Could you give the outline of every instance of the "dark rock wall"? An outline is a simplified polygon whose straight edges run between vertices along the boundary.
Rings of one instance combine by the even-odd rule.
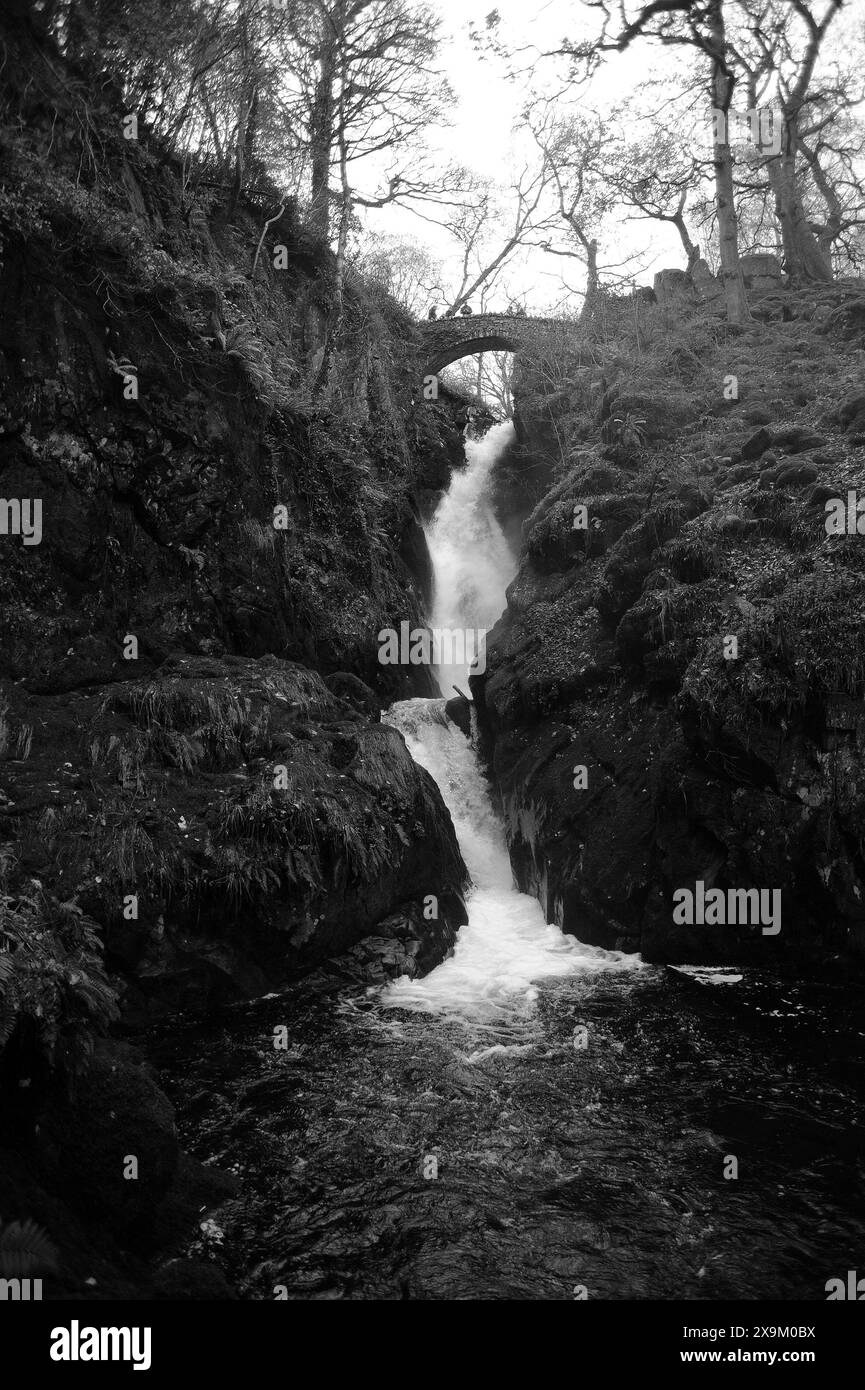
[[[526,365],[520,385],[518,443],[509,468],[527,463],[528,483],[542,478],[523,528],[521,568],[509,591],[507,611],[488,640],[487,672],[472,680],[519,884],[538,895],[551,919],[588,941],[666,961],[759,961],[782,970],[841,960],[861,967],[865,945],[865,586],[865,535],[826,535],[825,500],[865,492],[865,439],[860,408],[865,342],[857,326],[863,291],[851,288],[810,295],[776,294],[755,297],[755,325],[740,334],[695,309],[674,332],[645,312],[640,345],[600,338],[590,372],[576,352],[556,393]],[[764,936],[760,925],[675,923],[673,893],[700,880],[710,889],[782,889],[782,932]],[[736,638],[738,656],[724,654],[728,638]]]
[[[0,1214],[40,1222],[61,1249],[51,1277],[76,1297],[159,1291],[144,1264],[188,1228],[215,1187],[181,1153],[170,1107],[143,1062],[100,1034],[140,1032],[177,1009],[200,1010],[266,991],[318,968],[357,982],[427,971],[447,955],[464,914],[465,868],[439,791],[379,713],[394,698],[433,692],[429,671],[378,664],[378,630],[421,621],[432,574],[420,520],[461,460],[466,404],[449,394],[424,402],[416,329],[401,307],[349,277],[341,332],[329,336],[333,256],[309,238],[291,201],[255,254],[277,190],[247,196],[233,216],[149,139],[123,140],[119,94],[70,70],[17,10],[3,15],[4,92],[0,110],[0,491],[4,497],[0,613]],[[39,502],[42,534],[26,545],[5,502]],[[138,1155],[141,1179],[123,1179],[125,1154]],[[197,1278],[186,1269],[175,1291],[187,1297]],[[437,917],[422,911],[427,895],[437,896]]]

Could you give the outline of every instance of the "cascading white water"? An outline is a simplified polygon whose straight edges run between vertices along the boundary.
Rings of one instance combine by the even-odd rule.
[[[503,610],[506,588],[516,573],[517,563],[493,511],[490,493],[490,478],[494,463],[514,437],[513,425],[508,421],[492,427],[481,439],[465,442],[466,470],[456,473],[427,530],[427,541],[433,565],[434,581],[433,609],[430,624],[433,629],[466,630],[491,629]],[[466,691],[467,665],[456,662],[443,662],[435,671],[441,689],[446,698],[452,697],[454,683]]]
[[[537,993],[534,983],[542,978],[596,970],[631,969],[641,963],[638,957],[587,946],[545,921],[539,902],[515,889],[503,827],[495,812],[474,749],[459,729],[445,717],[443,700],[416,699],[395,703],[383,718],[402,732],[413,758],[433,776],[450,811],[473,886],[467,896],[468,924],[460,930],[454,954],[422,980],[401,977],[381,993],[385,1006],[443,1013],[495,1027],[530,1013]],[[467,470],[455,476],[450,490],[442,500],[427,533],[436,578],[432,627],[492,627],[504,607],[505,589],[516,570],[515,560],[491,508],[490,477],[494,462],[513,436],[511,424],[495,425],[481,441],[466,443]],[[440,686],[448,696],[453,679],[464,686],[465,670],[445,667],[439,671]]]

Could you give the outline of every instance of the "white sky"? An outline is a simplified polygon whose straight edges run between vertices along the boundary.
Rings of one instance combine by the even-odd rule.
[[[550,0],[536,4],[522,0],[439,0],[437,7],[446,40],[438,57],[457,98],[448,125],[429,132],[428,145],[445,159],[460,161],[481,175],[505,184],[515,158],[513,127],[526,93],[533,82],[544,91],[560,91],[566,60],[537,60],[537,53],[556,48],[563,38],[578,38],[592,32],[597,19],[571,0]],[[491,294],[493,306],[505,307],[511,294],[525,298],[529,311],[539,312],[562,299],[564,274],[567,284],[582,287],[584,277],[578,264],[532,250],[516,255]],[[619,100],[648,75],[649,60],[655,67],[664,55],[642,44],[608,62],[585,98],[599,108]],[[455,255],[455,243],[448,233],[393,205],[369,217],[369,225],[383,234],[417,239],[445,260]],[[683,262],[680,243],[674,229],[641,221],[631,230],[623,228],[623,241],[631,249],[647,247],[652,265],[638,278],[651,284],[653,269]],[[524,48],[511,62],[520,77],[509,80],[506,65],[493,57],[480,57],[468,37],[472,26],[483,32],[485,17],[495,6],[501,17],[497,32],[509,49]]]
[[[428,146],[445,160],[453,158],[506,188],[510,170],[517,163],[513,127],[529,89],[549,94],[565,89],[566,60],[538,59],[539,52],[556,48],[565,36],[575,41],[597,32],[598,13],[585,8],[575,0],[467,0],[437,0],[445,40],[438,59],[456,95],[449,124],[428,132]],[[679,84],[673,80],[676,63],[702,66],[702,58],[691,50],[672,50],[639,40],[622,54],[611,54],[589,88],[571,87],[562,99],[602,111],[622,101],[642,80],[669,73],[671,96]],[[584,277],[577,261],[563,260],[536,249],[516,254],[490,296],[491,307],[505,307],[511,294],[523,298],[530,312],[540,312],[563,299],[562,275],[568,285],[581,289]],[[601,245],[600,263],[620,260],[639,251],[641,263],[633,272],[638,283],[651,284],[654,272],[663,266],[684,266],[684,254],[675,228],[653,220],[626,220],[624,211],[616,219],[612,245]],[[368,216],[367,226],[382,235],[416,239],[454,269],[449,281],[459,282],[459,260],[452,236],[400,207],[391,206]],[[523,49],[510,62],[520,75],[509,81],[505,62],[478,54],[468,36],[472,25],[483,33],[486,14],[495,7],[501,16],[497,34],[508,50]],[[850,0],[834,24],[828,52],[850,53],[849,39],[865,40],[865,0]],[[707,131],[695,131],[695,140],[711,139]],[[699,230],[690,226],[696,241],[701,241]],[[580,296],[576,293],[572,307],[579,309]]]

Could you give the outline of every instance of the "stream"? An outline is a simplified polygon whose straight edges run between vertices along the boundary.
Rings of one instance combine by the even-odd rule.
[[[282,993],[228,1008],[206,1020],[178,1020],[158,1042],[158,1062],[177,1109],[182,1141],[201,1161],[236,1174],[239,1192],[203,1224],[190,1254],[217,1259],[244,1299],[339,1299],[825,1299],[824,1283],[865,1261],[863,1175],[865,1021],[856,991],[841,982],[793,983],[746,970],[649,967],[638,957],[591,947],[547,924],[538,903],[514,887],[505,836],[472,744],[443,716],[444,697],[465,684],[466,670],[446,665],[437,672],[443,699],[400,701],[383,718],[401,731],[415,760],[432,773],[448,805],[473,884],[466,898],[469,916],[452,956],[422,980],[399,979],[380,991],[351,987],[322,971]],[[431,626],[491,628],[517,565],[491,509],[489,479],[512,426],[502,424],[466,446],[467,467],[456,475],[427,531],[436,582]],[[273,1030],[287,1027],[288,1049],[274,1049]]]

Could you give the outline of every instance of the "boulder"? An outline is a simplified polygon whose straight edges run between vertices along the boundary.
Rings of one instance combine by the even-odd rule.
[[[773,442],[780,452],[786,454],[798,454],[823,446],[826,441],[805,426],[792,426],[775,433]]]
[[[697,293],[704,299],[714,298],[723,292],[720,282],[712,273],[705,259],[699,257],[691,267],[691,279]]]
[[[817,481],[818,471],[813,464],[804,461],[784,466],[777,474],[775,480],[775,488],[789,486],[803,486]]]
[[[753,291],[780,289],[784,280],[784,272],[778,257],[768,253],[752,253],[740,257],[740,266],[746,288]]]
[[[761,428],[749,438],[741,448],[741,456],[744,461],[756,460],[767,450],[773,441],[773,437],[766,428]]]
[[[690,275],[685,271],[677,269],[663,269],[654,275],[654,291],[657,302],[663,307],[669,307],[676,304],[693,303],[695,299],[694,286]]]

